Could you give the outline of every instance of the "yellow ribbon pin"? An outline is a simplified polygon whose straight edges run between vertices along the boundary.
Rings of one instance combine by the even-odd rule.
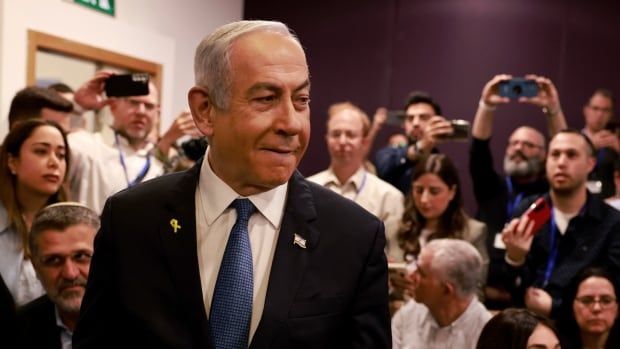
[[[179,231],[181,228],[182,227],[178,224],[178,220],[173,218],[173,219],[170,220],[170,224],[173,229],[173,231],[176,235],[178,229]]]

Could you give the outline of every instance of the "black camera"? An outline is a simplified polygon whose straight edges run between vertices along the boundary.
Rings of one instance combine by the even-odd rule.
[[[182,147],[183,152],[187,158],[193,161],[198,161],[205,153],[208,143],[205,137],[199,138],[194,138],[187,141],[181,144],[181,149]]]

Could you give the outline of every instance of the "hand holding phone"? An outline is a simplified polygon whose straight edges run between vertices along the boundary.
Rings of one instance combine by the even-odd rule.
[[[460,119],[449,120],[453,129],[452,133],[438,137],[445,141],[459,141],[464,142],[468,141],[470,133],[471,126],[469,121]]]
[[[530,206],[524,213],[522,217],[526,216],[530,222],[533,222],[533,227],[530,234],[534,235],[538,233],[544,224],[548,222],[551,216],[551,209],[544,197],[540,197],[533,203]]]
[[[507,97],[513,100],[519,99],[521,97],[536,97],[539,92],[539,88],[536,80],[529,79],[523,78],[512,78],[512,79],[500,81],[498,85],[498,92],[501,97]]]

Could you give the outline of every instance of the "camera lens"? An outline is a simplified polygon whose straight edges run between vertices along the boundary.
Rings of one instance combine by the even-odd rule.
[[[521,95],[522,93],[522,89],[521,85],[517,85],[513,86],[513,92],[517,95]]]

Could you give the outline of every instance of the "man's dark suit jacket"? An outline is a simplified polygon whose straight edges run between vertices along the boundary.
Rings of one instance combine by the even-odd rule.
[[[19,348],[30,349],[40,348],[41,349],[61,349],[61,340],[60,336],[61,330],[56,324],[55,309],[54,303],[45,295],[44,295],[19,308],[18,313],[19,324],[22,332],[22,337],[20,343]]]
[[[201,166],[201,162],[188,171],[161,177],[115,195],[107,201],[102,216],[102,226],[96,238],[87,289],[81,310],[81,316],[73,339],[74,349],[122,347],[165,348],[213,348],[213,341],[201,291],[196,240],[195,193]],[[289,182],[287,200],[272,265],[262,318],[249,348],[389,348],[391,344],[387,283],[387,268],[384,254],[385,236],[382,222],[351,201],[306,180],[296,172]],[[305,249],[293,243],[295,233],[308,241]],[[174,218],[180,227],[175,234],[171,222]]]
[[[17,321],[16,306],[13,298],[9,290],[1,276],[0,277],[0,347],[12,348],[17,347],[18,339],[18,332]]]

